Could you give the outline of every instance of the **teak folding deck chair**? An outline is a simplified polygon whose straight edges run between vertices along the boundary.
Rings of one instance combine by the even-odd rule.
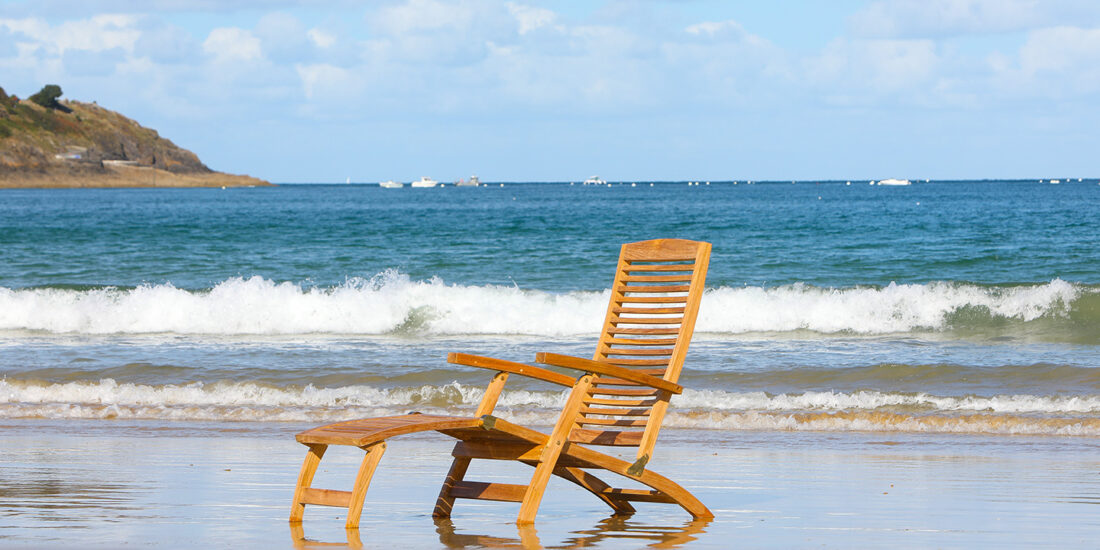
[[[714,515],[688,491],[672,481],[647,469],[671,395],[683,391],[677,383],[689,345],[702,296],[711,247],[709,243],[675,239],[663,239],[623,244],[602,331],[593,360],[548,353],[537,353],[535,362],[582,372],[578,378],[522,363],[459,353],[448,354],[448,362],[496,371],[473,417],[414,414],[354,420],[315,428],[298,434],[296,440],[308,447],[294,494],[290,522],[301,522],[306,504],[347,507],[346,528],[357,529],[368,485],[391,436],[434,430],[459,440],[452,452],[454,459],[435,504],[434,517],[449,517],[456,498],[521,502],[517,524],[533,523],[550,476],[557,476],[582,487],[611,507],[615,514],[634,514],[633,501],[679,504],[696,519],[710,519]],[[553,431],[547,434],[502,420],[492,415],[499,396],[512,373],[572,388]],[[366,452],[351,492],[311,488],[311,482],[328,445],[357,446]],[[465,475],[472,459],[516,460],[536,468],[528,485],[465,481]],[[586,471],[595,469],[604,470],[629,478],[652,489],[616,489]],[[637,447],[636,461],[631,462],[590,449],[597,445]]]

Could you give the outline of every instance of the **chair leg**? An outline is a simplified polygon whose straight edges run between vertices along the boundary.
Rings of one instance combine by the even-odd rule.
[[[464,478],[471,462],[471,458],[465,457],[455,457],[453,462],[442,486],[432,515],[436,518],[450,518],[455,499],[450,493],[452,488],[456,483],[461,482]]]
[[[558,456],[556,452],[549,461],[545,459],[538,463],[530,483],[527,487],[516,523],[522,525],[534,523],[535,518],[547,485],[556,465]]]
[[[310,487],[319,464],[328,446],[323,444],[308,445],[308,450],[301,469],[293,499],[292,509],[289,519],[290,523],[300,523],[303,518],[305,508],[305,504],[302,500],[304,491]]]
[[[363,459],[351,492],[346,523],[346,529],[358,529],[360,519],[364,503],[365,496],[375,470],[386,448],[385,441],[363,448],[366,453]]]

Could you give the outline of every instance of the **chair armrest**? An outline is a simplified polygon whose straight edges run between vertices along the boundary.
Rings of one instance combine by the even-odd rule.
[[[521,375],[568,387],[572,387],[576,383],[576,379],[550,370],[521,363],[481,356],[453,352],[448,354],[447,361],[452,363]]]
[[[544,352],[536,354],[536,362],[546,364],[585,371],[618,378],[678,394],[682,393],[683,388],[679,385],[654,376],[642,373],[623,367],[576,357]]]

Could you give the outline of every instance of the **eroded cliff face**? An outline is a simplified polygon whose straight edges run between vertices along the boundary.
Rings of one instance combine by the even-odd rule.
[[[177,177],[164,177],[159,185],[182,185],[191,180],[206,182],[220,180],[216,185],[263,185],[264,181],[246,177],[239,182],[222,181],[217,177],[242,178],[212,171],[193,153],[160,136],[156,130],[144,127],[123,115],[93,104],[67,100],[59,102],[64,109],[43,107],[33,102],[8,96],[0,88],[0,186],[40,185],[42,181],[55,181],[57,186],[95,186],[94,179],[114,180],[103,185],[117,185],[119,179],[146,179],[159,172]],[[135,170],[142,169],[149,173],[143,176]],[[215,185],[211,183],[197,183],[194,185]],[[82,182],[70,181],[74,177]]]
[[[177,173],[211,172],[196,155],[159,136],[155,130],[147,128],[124,116],[96,105],[73,101],[62,101],[70,112],[46,108],[25,100],[16,102],[9,101],[0,115],[0,126],[8,130],[0,130],[0,166],[10,169],[42,170],[58,164],[99,164],[103,161],[132,161],[142,166],[151,166]]]

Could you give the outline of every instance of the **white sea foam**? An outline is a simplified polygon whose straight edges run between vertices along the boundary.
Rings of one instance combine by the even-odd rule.
[[[184,291],[169,284],[147,285],[128,290],[108,289],[84,290],[0,288],[0,330],[27,330],[57,333],[110,334],[168,333],[229,335],[348,334],[376,334],[417,331],[434,334],[508,334],[567,335],[591,334],[599,330],[609,291],[556,293],[510,287],[448,285],[438,279],[414,281],[405,275],[390,271],[368,280],[355,278],[338,287],[322,288],[275,282],[258,277],[230,279],[205,292]],[[965,308],[976,308],[992,318],[1027,322],[1043,317],[1064,315],[1082,292],[1093,292],[1056,278],[1051,283],[1002,288],[949,283],[912,284],[834,289],[798,284],[779,287],[713,288],[706,293],[696,330],[715,333],[773,332],[808,330],[829,333],[877,334],[950,329],[951,315]]]
[[[435,414],[472,414],[482,395],[482,388],[454,383],[438,386],[379,388],[368,386],[317,388],[312,386],[279,388],[245,382],[199,383],[157,386],[117,382],[108,379],[91,382],[46,383],[0,379],[0,418],[51,418],[183,420],[200,421],[299,421],[328,422],[375,416],[402,414],[414,411]],[[771,395],[760,392],[687,391],[676,398],[666,424],[671,427],[728,430],[803,430],[910,431],[1100,436],[1100,396],[1046,396],[1018,395],[960,397],[872,392],[839,393],[825,392]],[[565,391],[509,391],[498,402],[498,414],[518,422],[540,425],[552,425],[565,400]]]

